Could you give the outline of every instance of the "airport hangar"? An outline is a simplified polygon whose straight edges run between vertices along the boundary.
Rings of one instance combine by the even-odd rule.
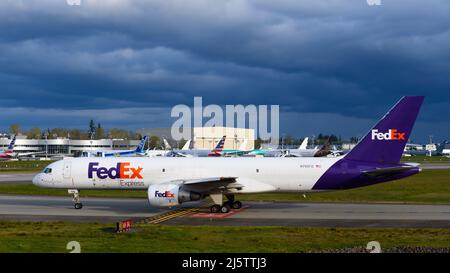
[[[190,148],[212,150],[220,139],[224,136],[227,136],[224,145],[224,149],[234,149],[232,150],[240,149],[242,143],[246,142],[244,150],[250,150],[254,149],[255,133],[255,129],[227,127],[193,127],[190,133],[193,144]],[[177,144],[177,142],[171,138],[171,128],[153,128],[149,129],[143,128],[136,131],[141,135],[156,136],[160,138],[166,138],[171,143]]]

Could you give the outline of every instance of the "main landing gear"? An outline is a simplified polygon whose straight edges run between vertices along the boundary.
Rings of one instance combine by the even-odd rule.
[[[68,193],[73,195],[74,208],[77,209],[82,209],[83,206],[81,202],[80,201],[79,191],[75,189],[70,189],[72,190],[68,190]]]
[[[212,213],[226,213],[230,212],[231,209],[238,209],[242,208],[242,203],[239,201],[235,201],[234,199],[234,195],[226,195],[226,196],[228,200],[222,203],[222,194],[214,194],[209,196],[211,197],[211,198],[215,204],[210,207],[211,214]]]

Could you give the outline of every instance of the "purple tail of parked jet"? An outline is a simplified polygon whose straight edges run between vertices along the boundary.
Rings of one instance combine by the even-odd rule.
[[[413,128],[416,119],[424,98],[423,96],[406,96],[401,99],[360,141],[352,150],[323,174],[313,188],[319,190],[345,189],[366,186],[382,182],[403,178],[417,173],[421,170],[417,165],[405,164],[399,163],[406,144]]]

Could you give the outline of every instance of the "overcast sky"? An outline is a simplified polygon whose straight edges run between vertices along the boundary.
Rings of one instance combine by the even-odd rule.
[[[65,0],[3,0],[0,4],[0,129],[6,130],[11,123],[18,123],[25,127],[86,127],[90,118],[102,123],[104,127],[125,127],[130,129],[171,126],[170,109],[177,104],[193,105],[193,96],[202,96],[204,104],[279,104],[281,108],[281,133],[302,136],[321,133],[334,133],[346,137],[364,134],[402,95],[425,95],[426,99],[413,134],[413,140],[425,142],[431,133],[437,140],[450,139],[450,18],[450,1],[382,0],[382,6],[369,6],[365,0],[292,0],[282,1],[248,0],[158,1],[136,0],[81,0],[81,6],[69,6]]]

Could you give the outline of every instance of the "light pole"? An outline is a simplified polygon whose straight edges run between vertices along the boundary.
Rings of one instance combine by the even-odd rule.
[[[45,155],[46,153],[46,159],[48,159],[48,132],[45,132],[44,137],[45,135],[45,144],[46,150]]]

